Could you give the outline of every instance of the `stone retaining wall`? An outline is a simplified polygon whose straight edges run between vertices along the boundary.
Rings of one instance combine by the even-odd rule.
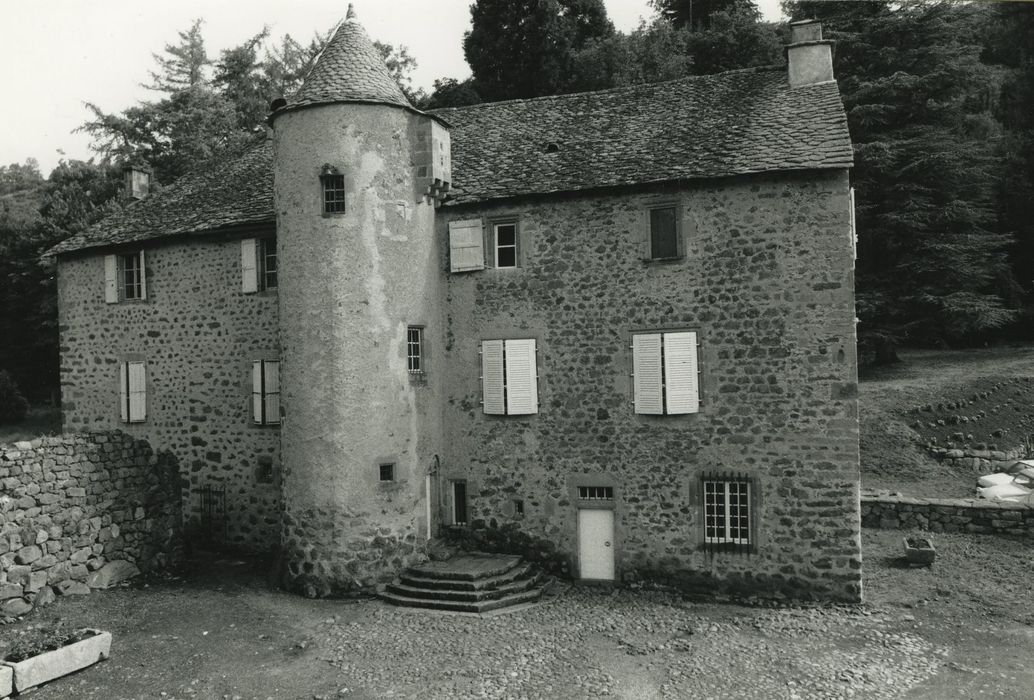
[[[0,445],[0,617],[24,614],[34,606],[48,603],[57,594],[89,593],[90,588],[104,588],[138,572],[164,567],[176,552],[181,536],[180,486],[176,461],[167,453],[155,454],[147,442],[118,431],[42,438],[28,442]]]
[[[1026,449],[1022,446],[1007,450],[965,448],[967,449],[952,449],[940,447],[933,447],[929,450],[934,457],[950,466],[972,469],[976,473],[983,474],[1006,467],[1016,460],[1024,458]]]
[[[886,529],[917,529],[932,532],[957,532],[1006,535],[1020,537],[1034,537],[1034,507],[1014,502],[989,501],[980,499],[943,499],[921,498],[883,494],[863,494],[861,498],[863,527]]]

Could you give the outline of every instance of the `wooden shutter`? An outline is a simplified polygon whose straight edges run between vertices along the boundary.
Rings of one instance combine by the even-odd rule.
[[[472,220],[454,221],[450,222],[449,227],[450,255],[450,272],[460,272],[484,269],[485,263],[484,244],[482,230],[482,223],[480,219],[470,219]]]
[[[484,413],[495,415],[505,415],[504,390],[504,340],[482,341],[481,356],[483,408]]]
[[[637,233],[636,239],[638,243],[640,258],[645,261],[652,260],[651,245],[651,230],[650,209],[643,209],[638,212]]]
[[[633,396],[635,412],[639,414],[660,415],[664,413],[662,397],[662,334],[635,334],[633,338]]]
[[[105,302],[110,304],[119,302],[118,273],[118,261],[116,255],[106,255],[104,259],[105,283]]]
[[[129,422],[143,422],[146,417],[146,367],[144,362],[128,362],[128,416]]]
[[[280,393],[279,370],[279,361],[264,361],[264,384],[263,388],[264,414],[265,424],[279,424]]]
[[[147,296],[146,271],[145,258],[145,254],[143,250],[140,250],[138,254],[139,268],[140,292],[139,299],[146,300]]]
[[[506,410],[507,415],[527,415],[537,413],[538,405],[537,386],[536,339],[505,340],[505,364]]]
[[[695,332],[676,332],[663,335],[664,353],[665,399],[666,414],[682,414],[699,412],[699,394],[697,368],[697,345]]]
[[[252,374],[253,382],[252,398],[253,418],[253,422],[261,424],[263,421],[263,372],[262,361],[255,361],[253,364],[253,370]]]
[[[257,240],[253,238],[241,239],[242,292],[247,293],[254,293],[258,291],[258,273],[257,269],[258,253],[258,249]]]
[[[129,422],[129,412],[128,397],[129,393],[128,382],[128,367],[126,362],[119,363],[119,395],[120,417],[123,422]]]

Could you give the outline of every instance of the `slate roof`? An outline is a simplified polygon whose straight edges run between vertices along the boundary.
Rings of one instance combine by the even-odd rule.
[[[673,180],[707,178],[768,171],[851,167],[852,149],[839,91],[835,82],[790,88],[785,66],[735,71],[618,89],[442,109],[432,112],[451,124],[452,162],[452,203],[465,203],[497,198]],[[546,151],[554,143],[555,153]]]
[[[737,71],[603,91],[440,109],[431,113],[451,124],[453,184],[446,206],[509,197],[678,180],[722,177],[750,173],[851,167],[853,160],[846,118],[837,86],[834,82],[789,88],[785,66]],[[237,225],[275,222],[272,191],[272,148],[268,142],[217,168],[191,175],[55,247],[50,253],[63,253],[94,246],[125,243]]]
[[[170,236],[210,231],[233,226],[275,224],[275,211],[273,201],[273,150],[271,141],[263,141],[239,157],[230,159],[179,179],[175,183],[131,204],[83,232],[64,241],[48,251],[47,255],[61,254],[87,248],[130,243]]]
[[[299,91],[288,99],[286,105],[279,111],[317,104],[341,102],[370,102],[391,104],[411,108],[411,104],[387,69],[383,58],[357,19],[353,7],[349,5],[347,16],[319,56]]]

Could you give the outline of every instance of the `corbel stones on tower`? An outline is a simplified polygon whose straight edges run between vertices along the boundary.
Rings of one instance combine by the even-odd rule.
[[[426,119],[420,125],[415,136],[412,160],[415,170],[418,197],[432,200],[435,207],[439,207],[451,187],[451,143],[449,130],[435,119]]]

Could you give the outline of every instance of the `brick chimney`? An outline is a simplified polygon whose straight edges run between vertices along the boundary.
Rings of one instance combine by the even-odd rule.
[[[802,20],[791,23],[791,43],[786,47],[790,87],[796,87],[825,82],[834,80],[832,64],[832,40],[823,40],[821,24],[816,20]]]
[[[150,182],[150,170],[144,166],[138,165],[125,165],[123,169],[125,192],[127,197],[134,200],[140,200],[144,198],[149,194]]]

